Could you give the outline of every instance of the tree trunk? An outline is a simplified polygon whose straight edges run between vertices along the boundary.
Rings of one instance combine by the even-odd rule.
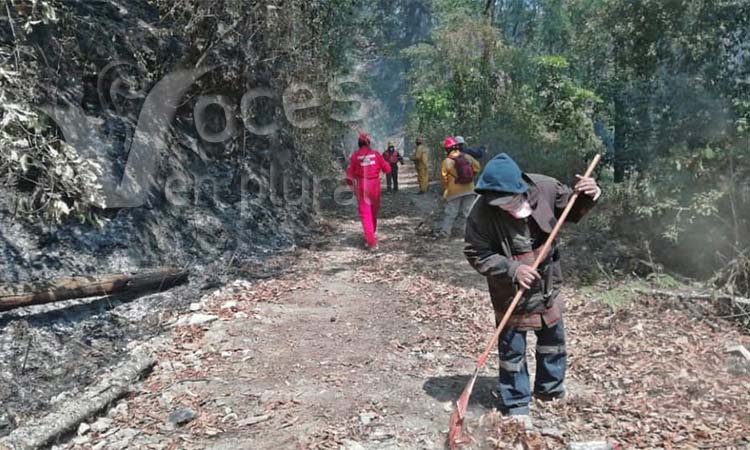
[[[488,20],[491,25],[494,18],[494,6],[495,0],[487,0],[485,4],[484,13],[484,15]]]
[[[614,177],[614,182],[619,183],[625,181],[627,162],[627,158],[626,154],[627,148],[627,109],[622,88],[618,82],[617,91],[614,97],[614,104],[615,114],[614,121],[615,125],[614,136],[614,153],[613,157]]]
[[[131,275],[125,274],[118,274],[84,277],[74,277],[12,285],[0,286],[0,312],[27,306],[45,304],[67,300],[108,295],[119,292],[136,292],[150,290],[155,290],[159,291],[170,288],[187,280],[188,272],[180,269],[170,268],[161,268],[154,271]]]

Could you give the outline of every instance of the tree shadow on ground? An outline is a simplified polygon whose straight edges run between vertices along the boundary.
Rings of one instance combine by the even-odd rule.
[[[451,375],[453,376],[433,377],[428,379],[423,385],[423,389],[429,396],[442,403],[447,402],[455,402],[460,396],[470,379],[470,375]],[[486,376],[478,377],[470,399],[470,405],[478,405],[487,409],[492,409],[497,407],[498,401],[492,393],[496,386],[498,378]]]
[[[417,195],[418,188],[414,187],[402,188],[396,193],[383,194],[381,197],[381,208],[379,218],[384,220],[398,218],[426,218],[431,214],[425,212],[424,208],[415,207],[413,202],[423,201],[429,205],[424,207],[432,211],[443,206],[439,203],[436,203],[433,196],[427,195],[421,196]]]
[[[403,247],[409,266],[413,271],[432,279],[441,281],[461,289],[477,289],[484,292],[488,289],[486,279],[472,268],[463,253],[464,245],[463,239],[457,237],[449,239],[443,239],[435,241],[423,236],[415,235],[409,246]]]
[[[365,241],[364,234],[360,229],[357,233],[349,234],[339,240],[335,243],[342,246],[352,248],[360,249],[365,250]]]

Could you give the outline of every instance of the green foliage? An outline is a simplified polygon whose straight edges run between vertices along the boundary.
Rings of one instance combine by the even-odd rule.
[[[542,110],[548,130],[556,132],[566,132],[568,138],[577,149],[584,153],[599,146],[598,138],[594,135],[592,118],[595,107],[603,101],[593,92],[576,85],[566,73],[569,67],[568,61],[560,56],[543,56],[536,59],[539,70],[539,79],[536,92],[543,105]]]
[[[614,310],[616,310],[630,307],[635,300],[641,295],[639,291],[646,291],[653,288],[661,289],[674,290],[684,289],[685,285],[670,275],[662,273],[655,273],[643,280],[639,279],[629,279],[625,281],[604,283],[596,285],[582,287],[579,292],[583,296],[608,305]]]
[[[654,159],[648,171],[623,183],[607,186],[600,213],[608,218],[610,234],[627,242],[637,243],[647,241],[653,243],[654,258],[671,269],[698,276],[711,275],[719,266],[721,254],[727,258],[748,246],[748,238],[743,230],[750,229],[750,218],[747,213],[750,202],[750,187],[747,182],[748,170],[747,161],[750,151],[747,146],[735,146],[727,144],[692,149],[684,144],[673,147],[668,155]]]
[[[658,288],[667,289],[677,289],[684,288],[685,284],[676,279],[672,276],[668,274],[664,273],[652,273],[649,277],[645,278],[654,286]]]
[[[590,298],[610,306],[614,311],[629,307],[638,297],[637,289],[648,289],[648,284],[642,281],[629,281],[621,283],[614,283],[610,285],[585,287],[580,289],[580,294],[587,298]]]
[[[450,92],[442,91],[427,90],[419,93],[415,99],[415,107],[416,113],[422,120],[432,124],[444,123],[451,120],[455,117],[455,112]]]
[[[509,151],[527,171],[542,171],[568,182],[594,151],[606,152],[604,163],[597,174],[606,192],[598,208],[595,227],[643,252],[643,243],[652,243],[653,257],[669,267],[693,274],[710,274],[720,261],[750,246],[750,144],[750,60],[750,3],[740,0],[697,2],[686,0],[569,0],[511,0],[494,3],[494,21],[490,24],[482,13],[483,2],[443,0],[434,3],[437,22],[431,41],[404,52],[412,64],[409,83],[416,102],[409,127],[433,138],[436,145],[446,135],[462,133],[474,144],[487,143],[492,152]]]
[[[403,54],[413,63],[409,75],[412,95],[416,102],[410,118],[410,130],[431,138],[437,146],[446,135],[460,134],[479,144],[488,144],[491,152],[507,151],[511,153],[531,171],[547,171],[552,175],[561,175],[560,168],[568,164],[575,164],[602,146],[593,130],[593,117],[596,107],[602,101],[591,91],[583,88],[570,77],[567,59],[560,55],[536,55],[531,51],[510,47],[502,40],[500,30],[471,8],[437,9],[442,12],[440,23],[433,32],[431,43],[418,45],[406,50]]]

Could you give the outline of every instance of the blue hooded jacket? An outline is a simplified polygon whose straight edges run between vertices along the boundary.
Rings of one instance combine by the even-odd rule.
[[[475,192],[482,195],[505,194],[520,194],[528,191],[528,185],[523,179],[523,174],[520,168],[510,156],[505,153],[501,153],[489,161],[476,183]]]

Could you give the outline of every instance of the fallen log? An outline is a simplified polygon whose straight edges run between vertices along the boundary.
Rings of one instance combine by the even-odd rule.
[[[0,450],[35,450],[49,446],[56,439],[73,430],[82,422],[95,415],[129,392],[132,384],[136,382],[157,363],[151,347],[142,346],[135,349],[124,363],[114,369],[95,385],[91,386],[75,399],[58,407],[55,411],[50,413],[44,417],[16,429],[7,436],[0,439]]]
[[[683,300],[712,300],[731,301],[737,304],[748,306],[750,306],[750,299],[732,296],[721,293],[710,293],[690,292],[672,291],[656,289],[635,289],[635,292],[645,295],[670,298],[677,298]]]
[[[188,274],[187,270],[172,268],[160,268],[152,271],[135,274],[115,274],[96,276],[73,277],[11,285],[0,286],[0,312],[27,306],[44,304],[74,299],[103,296],[123,292],[138,292],[152,290],[159,291],[170,288],[187,280]]]

